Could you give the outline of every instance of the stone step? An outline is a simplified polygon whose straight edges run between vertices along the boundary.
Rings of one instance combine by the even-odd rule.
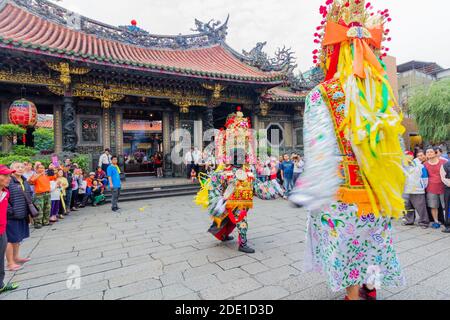
[[[146,194],[138,195],[130,194],[122,196],[121,194],[120,199],[119,203],[120,202],[133,201],[145,200],[163,198],[182,196],[186,195],[190,195],[194,196],[195,195],[197,191],[184,191],[180,192],[168,192],[160,194]],[[110,203],[112,199],[107,197],[106,199],[106,203]]]
[[[199,189],[199,185],[177,185],[177,186],[155,187],[145,187],[135,188],[121,189],[121,195],[130,194],[152,193],[158,193],[171,191],[188,190],[194,190],[198,191]],[[111,191],[110,190],[106,190],[105,192],[105,196],[111,195]]]
[[[121,190],[120,201],[130,201],[150,199],[170,197],[185,195],[193,195],[197,193],[199,189],[199,185],[195,184],[188,184],[184,185],[179,185],[159,187],[149,187],[133,188]],[[107,203],[111,201],[111,192],[107,191],[105,194]]]

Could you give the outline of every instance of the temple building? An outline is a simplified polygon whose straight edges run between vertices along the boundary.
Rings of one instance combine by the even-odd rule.
[[[203,148],[202,134],[206,129],[222,127],[226,116],[239,105],[257,129],[279,129],[282,151],[302,150],[302,116],[306,94],[301,85],[294,89],[293,80],[294,59],[291,50],[279,49],[273,59],[263,52],[264,43],[258,43],[252,51],[239,53],[226,44],[228,19],[223,23],[213,20],[207,23],[195,20],[194,34],[169,36],[154,35],[138,27],[134,21],[128,26],[115,27],[77,14],[46,0],[0,0],[0,91],[1,123],[8,123],[8,110],[11,103],[22,97],[35,103],[39,115],[44,117],[41,126],[54,128],[55,154],[64,151],[91,154],[94,160],[106,148],[123,158],[138,153],[148,157],[157,152],[163,153],[165,174],[169,176],[181,174],[181,169],[171,163],[169,155],[175,143],[170,134],[179,127],[190,131],[193,145]],[[124,167],[129,172],[148,170],[138,166]],[[7,143],[3,140],[2,150],[8,149]]]

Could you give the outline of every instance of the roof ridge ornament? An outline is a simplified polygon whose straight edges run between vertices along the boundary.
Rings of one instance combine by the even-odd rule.
[[[227,33],[226,32],[228,27],[228,23],[230,15],[228,14],[226,19],[224,23],[223,24],[218,20],[212,19],[205,23],[197,19],[195,19],[195,23],[196,27],[195,28],[191,28],[191,31],[207,34],[215,35],[224,40]]]
[[[297,66],[295,63],[296,59],[292,50],[283,46],[283,48],[278,48],[275,53],[275,57],[271,58],[262,50],[267,43],[266,41],[264,42],[258,42],[254,48],[248,52],[243,49],[241,57],[246,62],[253,66],[258,68],[263,71],[273,71],[282,72],[288,74],[292,73]]]
[[[195,23],[196,27],[192,30],[199,33],[187,35],[159,35],[151,34],[145,30],[137,27],[123,26],[116,27],[86,17],[66,9],[48,0],[0,0],[0,5],[10,2],[43,19],[56,23],[99,37],[110,40],[122,42],[138,46],[150,48],[181,49],[186,49],[204,47],[225,42],[227,34],[229,15],[224,23],[213,19],[206,23],[195,18]]]

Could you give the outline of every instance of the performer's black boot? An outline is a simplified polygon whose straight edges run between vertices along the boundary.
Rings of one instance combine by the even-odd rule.
[[[234,237],[229,235],[227,236],[225,236],[222,240],[222,242],[226,242],[234,240]]]
[[[239,247],[239,251],[250,254],[255,253],[255,250],[247,245],[240,245]]]

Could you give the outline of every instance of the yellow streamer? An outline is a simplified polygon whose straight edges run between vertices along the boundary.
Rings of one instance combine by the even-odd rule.
[[[403,188],[405,179],[401,165],[403,153],[401,147],[399,138],[405,129],[401,124],[402,116],[396,113],[393,108],[397,104],[392,88],[386,78],[375,68],[365,61],[364,65],[367,77],[363,79],[354,76],[352,67],[353,61],[351,47],[349,42],[343,42],[341,46],[337,77],[340,81],[346,95],[346,101],[347,107],[346,118],[342,125],[346,133],[350,133],[352,147],[358,161],[363,179],[373,211],[376,216],[380,215],[399,218],[404,211],[404,201],[402,197]],[[379,113],[383,105],[383,84],[387,87],[388,95],[388,107],[384,113]],[[359,94],[364,93],[365,99]]]

